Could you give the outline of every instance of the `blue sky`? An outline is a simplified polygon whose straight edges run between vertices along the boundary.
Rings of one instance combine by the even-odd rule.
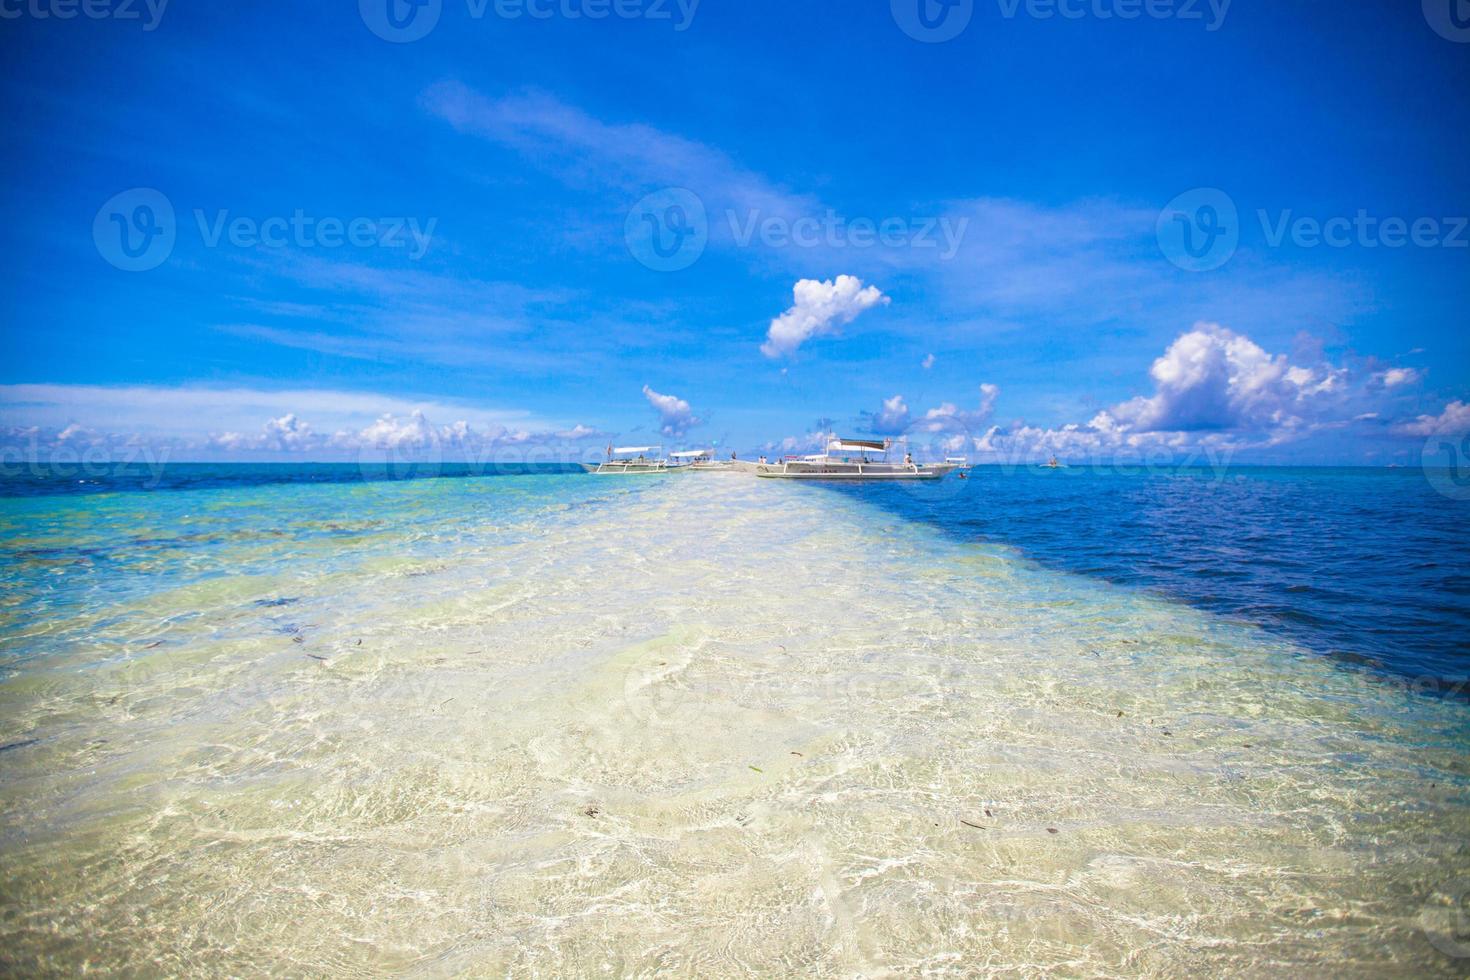
[[[1413,462],[1427,441],[1470,429],[1470,179],[1470,37],[1429,1],[1420,5],[1098,0],[812,4],[655,0],[363,0],[358,4],[152,5],[105,0],[69,19],[66,0],[2,0],[7,119],[0,413],[8,453],[165,446],[174,458],[344,458],[372,450],[577,457],[617,440],[794,452],[823,427],[904,437],[924,451],[963,451],[977,458],[1227,452],[1240,459],[1318,462]]]

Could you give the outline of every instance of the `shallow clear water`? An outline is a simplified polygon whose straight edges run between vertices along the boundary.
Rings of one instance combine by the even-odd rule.
[[[6,588],[0,609],[0,962],[11,972],[253,973],[796,974],[1033,973],[1178,975],[1184,972],[1463,975],[1470,952],[1462,906],[1470,881],[1470,715],[1459,700],[1423,696],[1320,654],[1291,636],[1025,557],[1012,544],[901,515],[891,500],[727,474],[690,474],[644,480],[548,475],[13,497],[0,502]]]

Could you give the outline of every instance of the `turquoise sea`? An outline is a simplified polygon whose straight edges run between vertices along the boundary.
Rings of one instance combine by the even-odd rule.
[[[718,473],[608,479],[552,469],[369,471],[347,466],[190,466],[150,472],[11,475],[0,494],[0,967],[9,974],[684,975],[1451,975],[1470,970],[1470,773],[1468,501],[1438,491],[1420,472],[1377,470],[1078,471],[987,468],[931,486],[826,487]]]

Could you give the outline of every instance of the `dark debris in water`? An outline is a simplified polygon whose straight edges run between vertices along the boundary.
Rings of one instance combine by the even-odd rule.
[[[983,825],[977,824],[961,818],[960,822],[966,826],[976,829],[986,829]]]
[[[276,598],[255,600],[254,605],[258,607],[281,607],[294,604],[299,601],[299,597],[280,597]]]
[[[5,752],[21,748],[39,743],[40,739],[28,739],[19,741],[0,746],[0,752]]]

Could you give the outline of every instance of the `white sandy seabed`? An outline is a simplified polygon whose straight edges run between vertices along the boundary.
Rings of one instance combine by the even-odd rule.
[[[26,743],[0,755],[0,965],[9,973],[412,975],[1257,975],[1464,975],[1470,968],[1466,710],[1328,663],[1241,624],[1029,564],[998,546],[959,543],[828,490],[711,474],[654,479],[579,507],[555,507],[510,526],[468,513],[458,554],[417,554],[412,534],[351,564],[200,583],[153,596],[127,613],[164,623],[166,642],[109,665],[23,674],[0,685],[0,741]],[[301,596],[294,635],[271,629],[250,598],[289,590]],[[397,486],[358,492],[389,510]]]

